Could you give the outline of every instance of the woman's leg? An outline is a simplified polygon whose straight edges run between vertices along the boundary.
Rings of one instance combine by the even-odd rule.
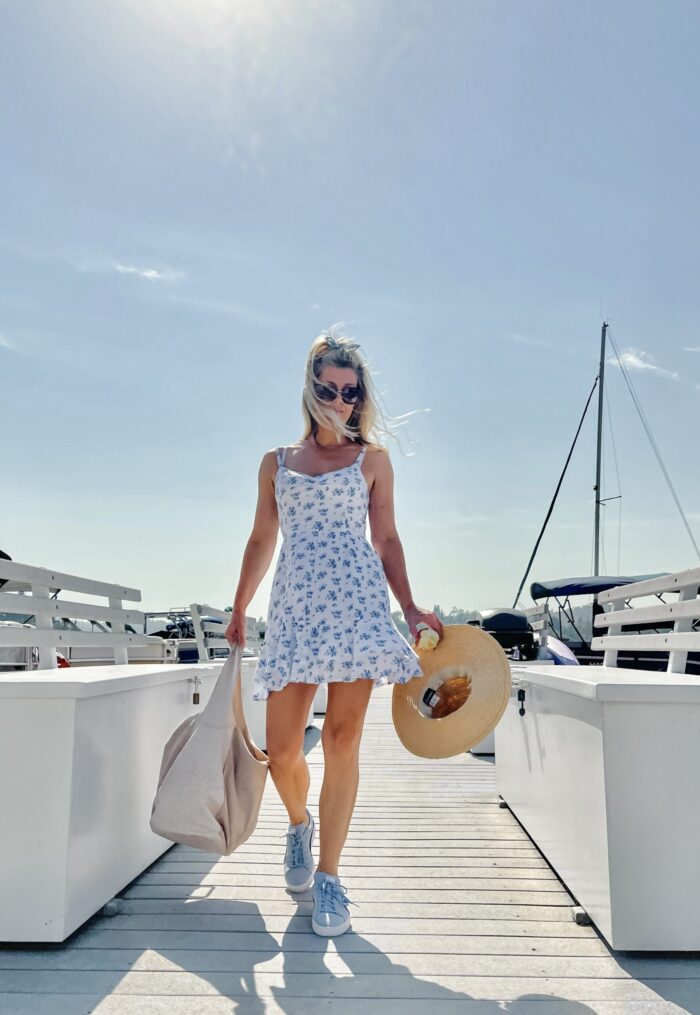
[[[289,682],[283,689],[269,692],[266,709],[266,747],[270,774],[284,805],[287,809],[291,825],[306,822],[306,806],[310,782],[310,775],[303,749],[305,726],[310,707],[318,686],[297,682]]]
[[[373,681],[367,677],[348,682],[328,683],[328,702],[321,737],[324,754],[324,774],[319,801],[320,851],[318,870],[337,876],[341,851],[345,842],[355,804],[359,782],[359,751],[364,719],[373,687]]]

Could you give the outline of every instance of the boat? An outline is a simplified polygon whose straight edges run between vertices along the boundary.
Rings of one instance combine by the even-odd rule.
[[[594,635],[592,623],[596,614],[604,611],[597,601],[599,594],[610,589],[656,578],[667,577],[667,572],[633,576],[604,576],[574,577],[531,583],[530,595],[539,606],[541,615],[549,618],[548,629],[562,642],[568,646],[582,665],[602,665],[604,651],[591,648],[591,640]],[[617,663],[618,667],[657,671],[666,670],[667,652],[645,650],[619,650]],[[674,629],[674,621],[670,618],[667,622],[641,623],[626,629],[631,633],[671,633]],[[689,652],[686,673],[700,675],[700,652]],[[587,605],[577,607],[571,599],[595,596],[592,608]],[[656,598],[661,603],[669,602],[668,595],[658,594]],[[528,610],[528,616],[533,619],[538,615],[535,610]]]
[[[200,649],[197,643],[191,609],[183,606],[160,611],[149,611],[144,613],[144,634],[151,635],[167,640],[175,640],[177,647],[177,661],[184,664],[197,663],[200,657]],[[247,628],[248,644],[244,647],[242,652],[244,659],[256,656],[259,652],[252,646],[258,646],[263,636],[258,622],[248,617]],[[210,658],[215,659],[224,659],[229,653],[229,645],[222,640],[222,648],[212,648]],[[199,621],[223,625],[222,619],[214,615],[202,614]]]
[[[614,497],[601,497],[605,368],[609,330],[608,322],[602,322],[599,365],[563,469],[512,606],[482,611],[473,622],[494,635],[512,661],[543,660],[570,665],[573,659],[584,666],[602,664],[603,652],[591,649],[594,617],[603,610],[597,596],[609,589],[665,575],[669,572],[628,576],[600,575],[601,539],[601,509],[608,501],[620,499],[620,493]],[[519,607],[521,595],[553,511],[584,421],[596,390],[598,394],[595,483],[594,544],[593,575],[533,581],[528,588],[535,607]],[[615,348],[619,365],[698,558],[700,552],[640,405],[622,362]],[[620,653],[618,666],[628,668],[658,670],[666,669],[665,653],[646,650],[642,652],[626,651]],[[639,629],[661,633],[674,629],[670,623],[642,624]],[[700,653],[689,653],[688,673],[700,673]],[[590,604],[574,605],[571,599],[592,597]],[[666,602],[660,594],[658,600]]]

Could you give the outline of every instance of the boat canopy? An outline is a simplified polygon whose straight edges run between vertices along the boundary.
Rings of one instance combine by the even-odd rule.
[[[530,587],[530,593],[533,600],[557,596],[566,597],[574,595],[590,595],[597,594],[612,588],[666,575],[667,571],[660,573],[632,576],[602,576],[565,578],[541,582],[533,582]]]

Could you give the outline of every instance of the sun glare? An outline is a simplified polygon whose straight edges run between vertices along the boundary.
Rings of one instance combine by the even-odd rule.
[[[242,32],[248,32],[252,29],[260,30],[292,20],[294,9],[293,0],[152,0],[147,4],[139,4],[139,14],[148,18],[155,30],[168,33],[182,42],[196,47],[217,49],[231,46]]]

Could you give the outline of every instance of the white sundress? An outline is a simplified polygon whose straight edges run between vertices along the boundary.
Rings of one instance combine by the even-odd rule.
[[[273,579],[265,635],[255,670],[253,698],[261,701],[290,682],[323,683],[371,678],[376,686],[405,682],[422,674],[417,654],[398,630],[391,616],[385,572],[380,558],[366,537],[366,523],[370,492],[360,467],[366,451],[365,447],[350,466],[315,475],[297,472],[286,467],[278,449],[275,494],[283,540]]]

